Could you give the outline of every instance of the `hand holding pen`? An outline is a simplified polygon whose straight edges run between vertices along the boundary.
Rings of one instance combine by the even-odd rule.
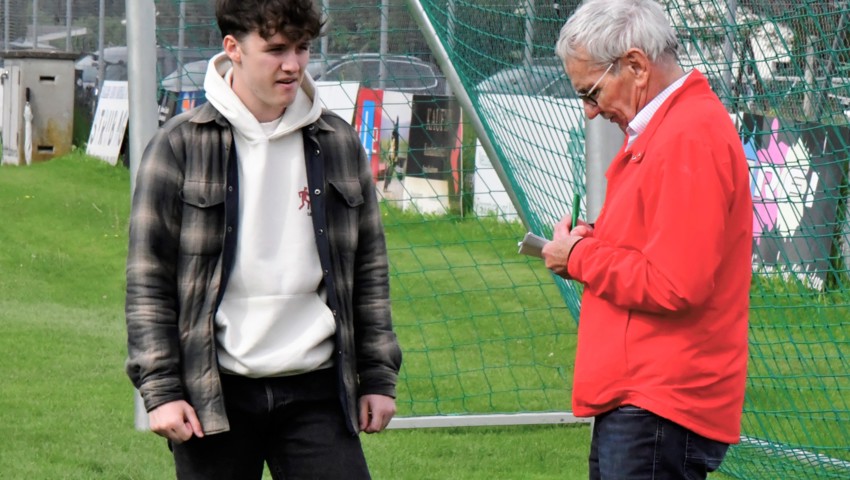
[[[587,237],[592,235],[593,227],[583,220],[579,219],[580,211],[579,205],[580,203],[580,196],[577,192],[574,196],[573,207],[570,216],[565,215],[554,227],[553,236],[553,240],[562,240],[569,236]]]
[[[555,226],[553,234],[553,241],[545,245],[542,252],[546,266],[556,274],[564,278],[569,278],[567,268],[570,253],[578,242],[592,235],[593,228],[585,222],[579,219],[579,210],[580,195],[575,193],[571,215],[565,215]]]

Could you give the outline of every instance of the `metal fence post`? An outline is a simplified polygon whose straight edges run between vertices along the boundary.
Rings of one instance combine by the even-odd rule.
[[[131,180],[130,184],[131,196],[135,186],[135,178],[141,156],[147,143],[154,134],[158,126],[156,95],[156,67],[155,63],[157,56],[155,38],[156,38],[155,9],[154,0],[126,0],[128,62],[129,118],[129,159]],[[135,410],[135,426],[137,430],[145,430],[149,429],[148,418],[138,391],[136,391],[134,400]]]
[[[585,126],[586,184],[586,204],[587,209],[586,220],[591,223],[595,221],[599,214],[605,198],[606,184],[605,173],[611,161],[618,151],[624,139],[624,135],[618,126],[605,120],[600,115],[592,120],[587,119]]]

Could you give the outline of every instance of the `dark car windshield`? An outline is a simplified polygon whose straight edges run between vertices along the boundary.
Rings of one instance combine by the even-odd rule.
[[[405,92],[439,94],[442,87],[442,78],[436,67],[411,57],[390,57],[349,58],[341,60],[329,67],[327,71],[319,78],[323,81],[334,81],[343,82],[347,81],[358,82],[366,88],[381,88]],[[380,73],[381,63],[383,63],[386,76],[381,86]]]
[[[513,67],[498,72],[479,83],[477,87],[478,92],[520,95],[539,95],[563,98],[575,98],[576,95],[562,67],[558,66],[531,66],[529,67]]]

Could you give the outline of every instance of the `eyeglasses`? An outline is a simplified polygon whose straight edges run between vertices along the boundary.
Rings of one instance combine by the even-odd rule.
[[[616,61],[611,63],[605,71],[593,85],[590,89],[583,93],[578,93],[577,97],[586,103],[592,106],[598,106],[597,98],[602,88],[597,89],[597,88],[605,76],[610,72],[611,68],[615,65]]]

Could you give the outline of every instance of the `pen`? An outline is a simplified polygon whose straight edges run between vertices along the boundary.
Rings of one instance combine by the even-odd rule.
[[[577,226],[577,222],[579,217],[579,210],[580,194],[576,192],[574,195],[573,200],[571,223],[570,231]]]

